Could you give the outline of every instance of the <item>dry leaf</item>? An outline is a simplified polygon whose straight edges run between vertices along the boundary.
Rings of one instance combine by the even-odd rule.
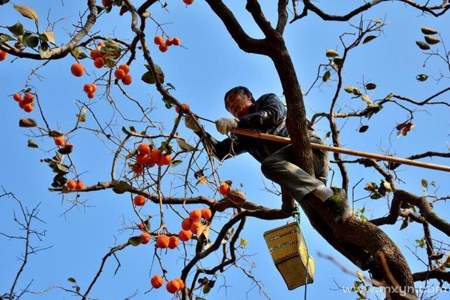
[[[326,52],[326,56],[330,58],[333,58],[338,56],[339,54],[338,52],[332,49],[327,49]]]
[[[37,14],[32,8],[22,5],[17,4],[13,6],[21,15],[25,17],[33,20],[37,23],[39,22],[39,18]]]
[[[200,176],[198,179],[198,183],[202,184],[206,184],[208,181],[206,177],[204,176]]]
[[[373,103],[369,96],[368,95],[364,95],[360,98],[369,106],[372,106],[373,104]]]
[[[20,118],[19,125],[20,127],[24,127],[28,128],[32,127],[36,127],[37,125],[36,121],[32,120],[34,119],[26,118],[22,118],[21,120]]]
[[[182,138],[178,137],[175,138],[178,145],[181,149],[185,151],[190,152],[194,150],[196,148],[186,142],[187,141]]]
[[[48,42],[55,43],[55,36],[54,32],[44,32],[41,34],[45,35],[46,38]]]

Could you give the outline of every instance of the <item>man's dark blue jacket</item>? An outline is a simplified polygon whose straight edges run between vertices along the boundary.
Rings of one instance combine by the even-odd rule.
[[[255,130],[262,132],[280,136],[288,137],[288,132],[285,123],[287,111],[284,105],[276,95],[271,93],[263,95],[257,99],[249,109],[246,115],[240,118],[238,128],[243,128]],[[231,137],[219,142],[207,133],[213,147],[214,155],[220,160],[228,158],[232,156],[247,152],[260,162],[273,153],[284,146],[286,144],[238,135],[232,135]],[[314,137],[311,141],[317,142]]]

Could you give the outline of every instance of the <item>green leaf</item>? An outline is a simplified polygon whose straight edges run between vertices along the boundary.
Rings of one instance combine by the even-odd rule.
[[[422,82],[427,80],[428,79],[428,75],[424,74],[419,74],[416,76],[416,80],[420,81]]]
[[[1,33],[0,34],[0,41],[1,43],[5,43],[9,41],[15,40],[14,38],[7,34]]]
[[[146,66],[149,71],[143,74],[141,78],[143,81],[149,84],[153,84],[156,83],[155,77],[154,77],[152,72],[150,66],[146,65]],[[164,83],[164,74],[162,70],[159,66],[155,64],[154,66],[155,66],[156,75],[158,79],[161,83]]]
[[[87,56],[84,52],[83,50],[78,47],[76,48],[75,48],[71,51],[71,55],[75,58],[80,60],[81,59],[87,58]]]
[[[344,89],[345,92],[353,94],[358,97],[362,95],[361,91],[357,88],[353,86],[349,85],[350,86],[346,86]]]
[[[106,44],[105,45],[102,49],[102,53],[106,54],[105,55],[105,57],[110,57],[110,58],[115,60],[120,57],[121,53],[121,49],[119,44],[113,40],[107,39],[104,43]]]
[[[55,175],[51,184],[52,187],[57,188],[61,188],[66,184],[67,180],[64,176],[64,174],[59,174]]]
[[[429,50],[430,48],[430,46],[426,43],[422,41],[416,41],[417,46],[421,49],[424,50]]]
[[[67,280],[72,283],[76,283],[76,279],[73,277],[69,277]]]
[[[71,153],[73,149],[73,145],[71,144],[65,144],[63,148],[58,149],[58,152],[61,154],[66,155]]]
[[[141,240],[139,236],[133,236],[135,237],[130,237],[128,241],[128,243],[134,246],[137,246],[141,244]]]
[[[55,36],[54,32],[44,32],[40,35],[40,39],[45,42],[49,42],[55,44]]]
[[[372,90],[376,88],[376,84],[374,83],[367,83],[365,87],[366,87],[367,90]]]
[[[418,247],[423,248],[425,247],[425,240],[423,239],[419,239],[421,240],[415,240]]]
[[[171,166],[173,167],[178,165],[182,163],[182,160],[175,160],[171,162]]]
[[[352,92],[353,94],[353,91],[354,87],[350,85],[348,87],[347,85],[344,89],[344,91],[351,94]]]
[[[67,174],[69,171],[69,167],[67,165],[60,163],[56,164],[55,163],[53,170],[54,168],[55,173],[62,174]]]
[[[60,132],[55,130],[51,130],[48,134],[49,134],[49,136],[54,138],[60,136],[61,136],[64,134]]]
[[[339,57],[335,57],[333,60],[333,63],[339,68],[341,68],[343,66],[343,62],[344,62],[343,58]]]
[[[422,27],[421,30],[423,34],[428,35],[436,34],[439,32],[435,29],[430,27]]]
[[[112,56],[108,55],[106,56],[104,56],[105,61],[105,65],[109,68],[113,68],[116,64],[116,58],[115,60]]]
[[[24,33],[24,28],[22,24],[18,22],[18,23],[15,24],[11,26],[7,27],[10,32],[15,36],[18,37],[23,35]]]
[[[76,115],[78,121],[81,122],[86,122],[86,118],[87,118],[85,113],[81,113]]]
[[[440,41],[440,39],[434,36],[428,36],[428,35],[424,37],[425,41],[430,45],[438,44]]]
[[[120,182],[115,182],[113,186],[113,191],[118,194],[122,194],[130,190],[131,186],[125,181],[118,181]]]
[[[151,84],[155,84],[156,82],[154,76],[153,78],[153,73],[150,71],[145,72],[140,79],[146,83]]]
[[[23,127],[27,128],[36,127],[37,125],[36,121],[32,119],[28,118],[21,118],[19,122],[19,127]]]
[[[167,141],[162,141],[164,142],[161,142],[159,149],[160,151],[170,153],[172,152],[172,147],[169,142],[168,144]]]
[[[376,191],[374,192],[370,195],[370,197],[371,199],[376,200],[377,200],[383,197],[383,195]]]
[[[34,48],[38,46],[39,44],[39,37],[35,35],[28,35],[24,40],[24,44],[29,47],[32,48]]]
[[[28,147],[33,148],[39,148],[38,144],[35,143],[32,139],[28,139],[27,144]]]
[[[367,131],[369,127],[368,125],[364,125],[360,127],[358,131],[361,133],[363,133]]]
[[[178,137],[177,136],[176,141],[179,147],[183,150],[187,152],[190,152],[195,150],[195,147],[194,147],[185,141],[183,138]]]
[[[158,77],[158,78],[161,82],[162,84],[164,81],[164,74],[160,66],[156,64],[154,64],[155,70]],[[148,65],[146,65],[147,69],[150,70],[151,70],[150,66]]]
[[[370,35],[368,36],[364,39],[362,43],[365,44],[371,41],[377,37],[373,35]]]
[[[203,287],[203,293],[206,294],[210,292],[211,288],[209,285],[210,284],[205,284]]]
[[[352,91],[352,93],[356,96],[362,96],[362,94],[360,90],[358,88],[354,87]],[[365,101],[367,100],[362,99]]]
[[[426,179],[422,179],[421,182],[421,186],[425,189],[429,188],[428,187],[428,181]]]
[[[104,7],[97,5],[96,4],[97,11],[98,9],[98,14],[100,14],[104,9]]]
[[[325,82],[331,77],[331,73],[328,69],[323,75],[322,77],[322,81]]]
[[[171,99],[167,98],[164,98],[162,99],[165,104],[165,106],[168,110],[169,109],[172,107],[173,103]]]
[[[409,217],[407,218],[405,218],[402,223],[400,229],[401,230],[405,229],[409,224],[410,222]]]

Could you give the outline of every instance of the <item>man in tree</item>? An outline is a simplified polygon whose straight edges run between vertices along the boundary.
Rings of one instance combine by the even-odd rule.
[[[272,141],[268,141],[239,135],[233,135],[220,142],[207,133],[203,134],[192,117],[186,117],[185,122],[186,126],[194,131],[206,145],[209,145],[214,156],[221,160],[246,152],[250,154],[261,163],[261,168],[264,175],[286,189],[297,201],[302,200],[307,194],[312,193],[319,199],[324,201],[331,209],[335,201],[326,201],[333,197],[333,190],[326,186],[328,167],[328,159],[326,153],[319,150],[313,150],[315,177],[294,164],[294,156],[292,144],[287,145]],[[288,133],[285,122],[287,112],[285,107],[275,94],[267,94],[263,95],[255,101],[249,89],[242,86],[232,88],[226,93],[224,99],[226,109],[236,118],[221,118],[215,122],[217,130],[223,134],[228,134],[235,128],[244,128],[275,135],[287,137]],[[229,197],[234,204],[245,202],[238,192]],[[309,132],[310,141],[314,143],[323,143],[311,128]]]

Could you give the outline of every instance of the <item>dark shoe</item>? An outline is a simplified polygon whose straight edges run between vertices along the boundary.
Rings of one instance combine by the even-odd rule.
[[[376,262],[373,256],[371,255],[369,255],[366,260],[362,262],[360,268],[364,271],[375,269],[376,265]]]

